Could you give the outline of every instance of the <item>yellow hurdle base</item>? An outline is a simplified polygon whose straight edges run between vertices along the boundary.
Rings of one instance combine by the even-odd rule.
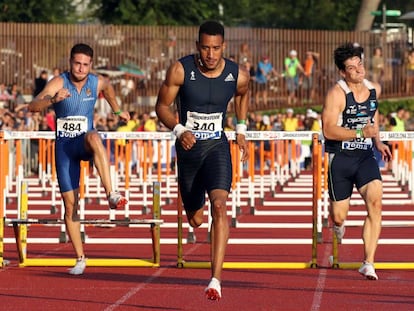
[[[131,259],[109,258],[88,258],[86,266],[91,267],[159,267],[159,263],[155,263],[150,259]],[[28,258],[24,260],[24,262],[19,264],[20,267],[36,267],[34,266],[41,267],[49,266],[52,267],[65,266],[70,267],[75,265],[77,259],[69,258]]]
[[[395,270],[399,269],[404,270],[414,269],[414,262],[376,262],[375,264],[374,262],[375,269],[382,270],[386,270],[388,269]],[[336,268],[343,269],[357,269],[361,266],[362,262],[338,262]]]
[[[223,262],[223,269],[305,269],[313,267],[311,262],[251,262]],[[177,265],[184,268],[211,268],[211,262],[183,262]]]

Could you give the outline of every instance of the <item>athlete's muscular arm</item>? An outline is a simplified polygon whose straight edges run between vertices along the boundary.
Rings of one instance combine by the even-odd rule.
[[[70,96],[68,90],[63,88],[63,78],[57,77],[48,82],[44,88],[29,104],[28,109],[33,112],[38,112],[42,111],[46,108],[53,104],[62,100]]]
[[[156,103],[155,110],[159,119],[165,126],[172,131],[177,123],[176,117],[174,113],[171,108],[171,106],[178,94],[180,87],[184,81],[184,71],[183,67],[181,63],[177,61],[171,65],[168,69],[166,74],[166,78],[163,82],[160,88],[157,99]]]
[[[345,140],[355,138],[356,134],[348,130],[341,127],[338,123],[339,118],[343,111],[345,107],[345,94],[336,83],[327,93],[323,107],[322,114],[322,128],[323,134],[326,139],[335,140]]]
[[[115,91],[112,85],[109,80],[102,76],[98,76],[98,93],[102,91],[102,93],[114,112],[116,112],[121,111],[119,115],[119,117],[125,121],[129,121],[130,117],[129,112],[126,111],[122,111],[118,104],[115,93]]]
[[[237,83],[237,91],[236,91],[234,103],[235,103],[235,111],[237,119],[238,120],[246,120],[247,118],[248,106],[248,99],[249,81],[250,77],[249,74],[246,69],[239,67],[239,75]]]
[[[382,157],[383,160],[388,161],[392,158],[392,155],[388,145],[384,144],[380,139],[379,132],[379,108],[378,108],[374,116],[374,123],[378,129],[375,136],[373,139],[375,146],[380,153],[381,153]],[[372,82],[376,90],[377,98],[378,99],[381,93],[381,87],[378,83],[374,83]]]
[[[178,94],[179,90],[181,86],[184,82],[184,69],[182,65],[178,60],[167,69],[166,78],[162,84],[159,91],[155,108],[155,110],[159,119],[165,126],[171,130],[173,130],[178,123],[178,121],[171,107],[174,101]],[[194,135],[193,135],[189,129],[179,135],[179,140],[184,149],[190,149],[196,142]]]
[[[239,68],[239,72],[237,84],[237,89],[234,100],[235,106],[235,112],[237,120],[246,120],[247,118],[248,106],[249,100],[248,96],[250,75],[244,68]],[[247,143],[245,139],[245,135],[237,134],[236,137],[236,141],[239,147],[242,152],[242,156],[241,160],[246,161],[249,155],[247,145]]]

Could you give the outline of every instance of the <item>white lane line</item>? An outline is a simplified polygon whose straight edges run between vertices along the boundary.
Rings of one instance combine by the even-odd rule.
[[[319,274],[317,281],[317,286],[316,286],[314,295],[310,311],[318,311],[320,308],[322,300],[323,293],[325,288],[325,284],[327,273],[327,268],[324,268],[320,269]],[[328,263],[328,258],[330,254],[330,247],[326,244],[323,259],[323,266],[326,266]]]
[[[155,273],[154,273],[150,276],[144,281],[140,284],[132,288],[115,302],[111,305],[104,309],[104,311],[110,311],[114,310],[118,307],[122,306],[122,304],[132,297],[147,286],[148,285],[152,283],[159,277],[163,274],[163,272],[167,270],[169,266],[176,264],[175,260],[166,265],[166,267],[162,268],[158,268]],[[186,252],[185,255],[188,255],[196,251],[202,244],[196,244]]]

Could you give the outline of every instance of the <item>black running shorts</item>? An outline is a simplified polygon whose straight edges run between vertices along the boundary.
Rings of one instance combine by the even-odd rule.
[[[216,189],[221,189],[230,192],[232,177],[232,167],[229,144],[225,135],[222,135],[221,139],[217,140],[198,140],[191,150],[187,151],[182,148],[179,142],[176,143],[178,171],[178,177],[183,204],[186,211],[195,211],[203,207],[204,208],[206,193]]]
[[[381,180],[381,176],[377,161],[374,156],[372,151],[367,152],[355,152],[349,153],[345,152],[329,153],[329,159],[328,182],[330,200],[335,201],[340,201],[351,197],[354,185],[359,189],[371,181],[376,179]]]

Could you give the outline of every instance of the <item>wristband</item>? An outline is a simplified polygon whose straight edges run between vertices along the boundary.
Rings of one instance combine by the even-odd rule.
[[[364,135],[362,129],[356,129],[356,138],[360,139],[358,138],[364,138]]]
[[[183,133],[187,131],[188,129],[184,126],[182,124],[178,123],[178,125],[177,123],[173,129],[173,134],[179,139]]]
[[[238,120],[237,124],[246,124],[246,120],[244,119],[240,120]]]
[[[242,124],[238,123],[236,126],[236,134],[240,134],[246,136],[247,126],[246,124]]]
[[[120,115],[122,112],[122,110],[118,110],[120,111],[113,112],[113,114],[118,115]]]

